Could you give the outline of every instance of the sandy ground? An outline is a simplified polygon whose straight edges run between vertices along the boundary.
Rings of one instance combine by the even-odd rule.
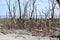
[[[17,31],[14,32],[16,33],[12,33],[4,34],[0,33],[0,40],[60,40],[57,38],[51,38],[46,36],[46,37],[33,36],[32,36],[30,32],[29,34],[25,31],[21,31],[17,30]]]

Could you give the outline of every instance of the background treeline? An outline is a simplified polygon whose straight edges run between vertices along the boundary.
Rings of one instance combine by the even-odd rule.
[[[42,10],[41,13],[39,9],[38,11],[36,4],[35,6],[36,2],[36,0],[30,0],[26,1],[26,4],[25,2],[23,9],[25,10],[22,10],[20,0],[15,0],[13,6],[13,10],[11,12],[11,7],[10,3],[11,5],[11,0],[8,1],[6,0],[7,5],[8,9],[8,12],[7,13],[9,14],[9,18],[8,18],[6,13],[6,18],[4,19],[0,19],[0,26],[4,28],[5,29],[10,29],[8,30],[17,29],[25,29],[31,32],[33,31],[37,31],[34,29],[38,29],[42,31],[43,31],[43,33],[51,34],[55,31],[60,31],[60,30],[54,29],[56,28],[60,28],[60,13],[58,18],[54,16],[55,14],[55,8],[57,4],[57,1],[60,6],[60,1],[56,0],[58,1],[54,0],[52,1],[51,6],[53,8],[50,8],[50,0],[48,0],[49,5],[48,9]],[[19,18],[16,18],[16,10],[17,12],[16,7],[16,3],[18,3],[18,7],[19,13],[18,11],[19,15]],[[38,15],[37,16],[38,12],[40,14],[39,18],[37,17]],[[37,14],[35,16],[35,18],[33,14]],[[42,15],[42,14],[44,14],[44,19]],[[51,12],[51,16],[49,16],[50,14]],[[28,15],[28,17],[26,16]],[[60,8],[59,7],[59,9],[60,9]],[[28,9],[29,9],[29,10],[28,11]],[[30,14],[28,14],[28,13],[29,13]],[[13,14],[13,15],[12,16],[12,14]]]

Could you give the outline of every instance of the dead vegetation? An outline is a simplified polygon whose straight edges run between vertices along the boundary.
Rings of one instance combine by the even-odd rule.
[[[4,30],[14,30],[15,29],[16,30],[16,29],[26,29],[27,31],[32,32],[32,34],[37,36],[37,35],[42,35],[42,36],[49,36],[49,35],[53,35],[57,31],[60,32],[60,30],[58,30],[56,28],[59,28],[60,29],[60,23],[59,23],[59,18],[56,18],[56,19],[54,18],[54,10],[56,5],[54,2],[52,3],[52,13],[51,13],[51,18],[48,18],[49,16],[48,15],[50,10],[50,8],[48,8],[48,10],[45,10],[45,12],[44,11],[41,12],[45,15],[45,19],[44,18],[42,18],[42,16],[40,15],[41,19],[39,19],[37,18],[37,9],[36,9],[37,7],[35,5],[36,0],[34,0],[32,1],[32,5],[33,7],[31,8],[32,9],[30,13],[31,14],[29,18],[25,18],[27,12],[28,5],[30,1],[31,0],[27,1],[27,3],[25,4],[25,6],[24,6],[24,13],[23,16],[21,15],[21,5],[20,5],[20,0],[18,0],[19,12],[20,15],[19,18],[16,18],[16,14],[15,13],[16,13],[16,7],[13,5],[13,13],[14,13],[14,16],[12,16],[11,9],[10,9],[10,0],[9,0],[9,2],[7,2],[8,10],[10,11],[8,13],[9,13],[9,18],[6,18],[6,19],[0,19],[0,29],[2,31],[2,33],[4,33],[5,34],[6,32]],[[34,13],[36,13],[36,19],[35,18],[33,19],[33,17],[32,17]],[[39,13],[41,14],[39,10]],[[58,34],[59,35],[60,33]],[[47,12],[46,12],[47,11]]]

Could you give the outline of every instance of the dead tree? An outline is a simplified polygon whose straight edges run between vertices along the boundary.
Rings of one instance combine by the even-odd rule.
[[[53,23],[54,13],[54,8],[55,10],[54,5],[54,0],[52,4],[52,8],[51,19]]]
[[[49,13],[49,9],[48,9],[46,10],[44,11],[46,12],[42,11],[43,15],[44,13],[45,18],[44,21],[45,19],[44,25],[45,23],[44,27],[46,28],[43,28],[46,32],[46,34],[49,33],[49,19],[48,21]],[[48,30],[46,30],[46,29],[47,29]]]
[[[16,20],[15,19],[16,19],[16,0],[15,0],[15,3],[13,4],[13,22],[14,22],[14,24],[16,24]],[[14,5],[15,4],[15,5]]]
[[[36,23],[37,21],[37,7],[35,7],[36,19]]]
[[[55,11],[53,10],[55,10],[55,6],[56,6],[55,0],[53,0],[52,5],[52,9],[51,18],[52,24],[53,26],[54,19],[54,15]]]
[[[10,5],[11,7],[11,0],[6,0],[7,5],[8,7],[8,9],[9,13],[8,11],[9,15],[10,21],[7,20],[7,24],[9,25],[5,25],[8,27],[6,28],[12,29],[11,25],[12,21],[12,16],[11,9]]]
[[[40,15],[40,22],[44,21],[43,20],[42,15],[40,11],[38,11]]]
[[[16,10],[14,4],[13,6],[13,17],[15,20],[16,16]]]
[[[35,4],[36,0],[33,0],[33,4],[32,5],[33,7],[30,18],[32,18],[34,12],[35,6]]]
[[[19,15],[19,19],[21,19],[21,9],[20,0],[18,0],[19,11],[20,17]]]
[[[10,3],[11,5],[11,0],[7,0],[9,1],[6,0],[6,1],[8,7],[9,13],[9,17],[12,18],[11,10]]]
[[[25,5],[24,7],[24,11],[23,18],[25,18],[27,11],[29,0],[28,0]]]

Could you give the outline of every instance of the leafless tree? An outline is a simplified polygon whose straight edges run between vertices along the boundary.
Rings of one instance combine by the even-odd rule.
[[[19,10],[19,15],[20,13],[19,19],[21,19],[21,9],[20,0],[18,0]]]
[[[49,13],[49,10],[45,10],[45,12],[42,11],[43,15],[44,14],[46,21],[47,21]]]
[[[40,11],[38,11],[40,15],[40,22],[44,21],[43,20],[42,15]]]
[[[51,19],[53,23],[54,15],[55,11],[54,13],[55,7],[56,5],[55,0],[53,0],[52,4],[52,8]]]
[[[25,5],[24,8],[23,18],[25,18],[25,17],[27,13],[28,6],[29,0],[28,0]]]
[[[37,18],[37,7],[35,5],[35,9],[36,17],[36,23],[38,19]]]
[[[35,4],[36,0],[33,0],[32,7],[33,5],[33,7],[30,18],[32,18],[32,16],[34,12],[35,8]]]
[[[16,19],[15,21],[16,17],[16,0],[15,1],[15,3],[13,5],[13,20],[16,25]]]
[[[11,0],[7,0],[9,1],[6,0],[6,1],[8,7],[9,13],[9,17],[12,18],[11,10],[10,3],[11,5]]]
[[[16,9],[14,5],[13,6],[13,16],[14,20],[16,16]]]
[[[47,34],[49,32],[49,20],[48,20],[48,17],[49,17],[49,12],[50,10],[46,8],[44,11],[41,12],[44,14],[45,19],[44,19],[45,20],[44,23],[45,25],[44,25],[45,26],[45,29],[48,29],[46,31]],[[44,11],[46,11],[44,12]],[[43,29],[44,29],[44,28]]]

